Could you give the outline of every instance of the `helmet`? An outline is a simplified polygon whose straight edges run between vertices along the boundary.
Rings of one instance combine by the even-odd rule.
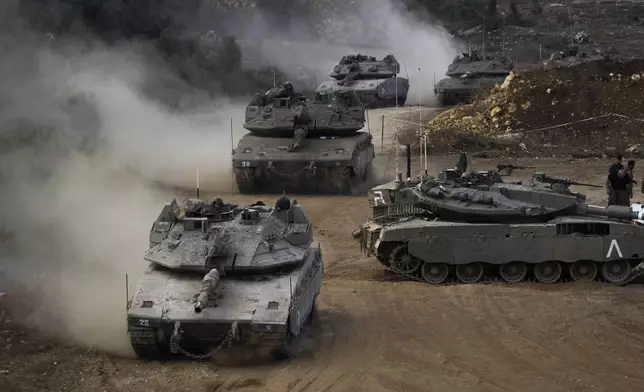
[[[289,81],[288,81],[284,83],[284,88],[291,90],[293,89],[293,86],[291,82]]]

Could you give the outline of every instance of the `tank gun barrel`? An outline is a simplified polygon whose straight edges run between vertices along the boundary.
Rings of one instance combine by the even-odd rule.
[[[579,182],[568,179],[554,178],[546,175],[542,173],[535,173],[533,177],[536,181],[544,183],[553,184],[559,184],[563,185],[567,187],[573,185],[590,187],[597,188],[603,188],[603,186],[594,184]]]
[[[611,205],[606,207],[593,205],[583,205],[580,212],[583,214],[603,216],[624,220],[640,220],[644,219],[644,205],[635,204],[630,207],[625,206]]]
[[[207,307],[208,302],[212,294],[215,290],[220,280],[220,272],[215,268],[213,268],[205,275],[202,281],[202,286],[197,298],[196,303],[194,308],[196,312],[200,312]]]
[[[536,168],[533,166],[522,166],[511,164],[499,164],[495,167],[497,167],[497,172],[501,173],[499,172],[505,171],[507,175],[511,175],[514,170],[519,170]]]

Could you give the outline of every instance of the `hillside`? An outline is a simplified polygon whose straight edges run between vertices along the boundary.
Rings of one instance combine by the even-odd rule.
[[[462,149],[473,143],[485,148],[504,149],[509,152],[552,153],[569,153],[576,156],[590,156],[612,151],[623,151],[641,142],[644,135],[644,117],[642,113],[642,103],[644,99],[644,60],[619,61],[615,60],[600,60],[572,67],[548,70],[534,70],[510,75],[502,85],[495,88],[487,98],[470,104],[445,111],[434,118],[427,126],[428,139],[435,150]]]

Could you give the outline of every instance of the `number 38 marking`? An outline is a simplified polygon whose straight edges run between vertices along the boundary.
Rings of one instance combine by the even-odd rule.
[[[250,166],[250,161],[242,161],[241,163],[241,167],[250,167],[251,165]]]
[[[374,204],[377,205],[385,204],[385,201],[382,194],[382,191],[374,191]]]
[[[148,327],[149,327],[149,320],[141,319],[139,321],[139,326]]]

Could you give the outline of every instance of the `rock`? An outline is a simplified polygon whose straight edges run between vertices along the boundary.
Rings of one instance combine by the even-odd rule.
[[[607,146],[604,151],[605,155],[610,158],[616,158],[619,153],[616,147],[611,146]]]
[[[499,106],[497,106],[493,108],[490,113],[490,117],[494,118],[495,117],[501,114],[502,110]]]

